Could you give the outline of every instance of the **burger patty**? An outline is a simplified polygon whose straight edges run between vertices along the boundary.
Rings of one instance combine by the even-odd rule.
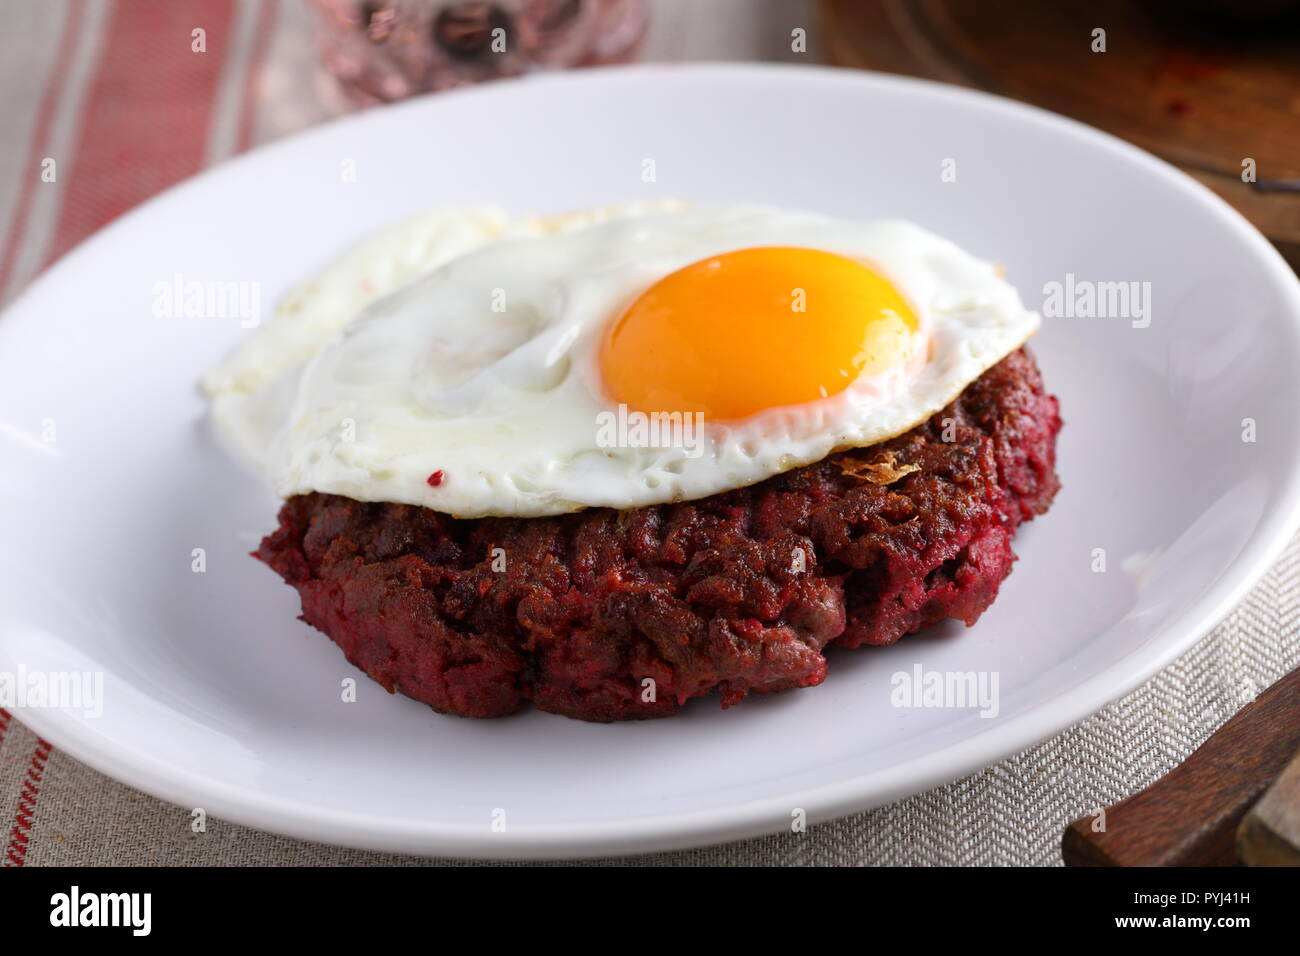
[[[1053,468],[1060,421],[1057,400],[1045,392],[1033,357],[1023,348],[994,366],[930,421],[890,441],[842,453],[740,489],[692,501],[625,510],[595,508],[556,517],[458,519],[425,508],[312,493],[288,499],[279,514],[279,526],[254,553],[299,591],[305,621],[331,636],[351,662],[384,686],[449,714],[488,718],[513,713],[529,700],[541,710],[597,722],[672,715],[688,700],[718,690],[724,708],[752,693],[816,685],[826,676],[826,646],[885,645],[947,617],[973,624],[993,600],[1013,561],[1011,538],[1018,524],[1046,511],[1060,484]]]

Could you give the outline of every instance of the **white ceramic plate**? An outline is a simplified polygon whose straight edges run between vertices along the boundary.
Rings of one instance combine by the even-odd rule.
[[[883,803],[960,776],[1066,727],[1144,680],[1221,619],[1277,554],[1295,526],[1300,495],[1300,295],[1295,278],[1261,236],[1208,191],[1149,155],[1081,125],[996,98],[921,82],[820,69],[669,66],[567,74],[437,96],[351,118],[262,149],[166,193],[86,242],[40,279],[0,321],[0,671],[104,673],[103,715],[29,707],[17,716],[56,745],[120,780],[188,808],[294,836],[396,851],[481,856],[540,857],[661,849],[785,829],[798,808],[814,821]],[[1023,528],[1015,543],[1020,560],[997,602],[973,629],[945,626],[887,649],[835,653],[823,687],[752,699],[726,713],[705,699],[669,721],[596,726],[534,712],[488,723],[445,717],[369,682],[322,636],[296,621],[297,595],[246,554],[273,524],[276,501],[215,446],[194,381],[245,332],[236,319],[162,319],[151,314],[154,284],[174,279],[260,281],[267,301],[367,231],[433,204],[497,201],[524,213],[664,194],[705,201],[762,201],[853,217],[909,217],[985,257],[1001,259],[1031,307],[1049,281],[1150,282],[1151,324],[1137,329],[1129,318],[1047,318],[1035,348],[1067,421],[1058,464],[1065,486],[1050,514]],[[998,673],[1001,712],[891,707],[891,675],[919,664],[927,671]],[[340,680],[358,677],[359,701],[340,702]],[[205,548],[207,573],[192,572],[192,549]],[[1254,419],[1258,441],[1243,442],[1243,419]],[[645,158],[654,159],[657,182],[642,181]],[[1095,549],[1105,549],[1107,571],[1094,574]],[[354,161],[358,182],[343,182],[344,161]],[[951,158],[957,181],[940,176]]]

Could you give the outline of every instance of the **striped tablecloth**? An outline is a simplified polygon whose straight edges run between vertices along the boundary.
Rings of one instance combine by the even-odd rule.
[[[325,119],[337,109],[318,78],[307,13],[297,0],[0,0],[0,120],[0,300],[7,302],[46,266],[94,231],[155,193],[246,148]],[[611,861],[636,864],[968,864],[1059,864],[1059,832],[1070,819],[1131,793],[1167,772],[1244,703],[1300,661],[1300,539],[1240,608],[1194,649],[1136,692],[1056,738],[963,780],[886,808],[792,834],[697,850]],[[0,711],[0,822],[5,864],[370,864],[431,862],[305,843],[209,819],[207,833],[191,833],[189,809],[172,806],[118,784],[66,756],[22,726],[21,715]],[[809,3],[782,0],[657,0],[645,53],[649,59],[788,59],[790,29],[808,30],[810,59],[820,47]],[[205,30],[206,54],[191,51],[192,30]],[[41,175],[54,162],[54,182]]]

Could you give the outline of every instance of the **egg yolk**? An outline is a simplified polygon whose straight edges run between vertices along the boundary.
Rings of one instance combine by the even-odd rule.
[[[662,278],[636,299],[607,330],[600,351],[600,366],[607,392],[616,402],[643,413],[702,412],[708,420],[735,420],[772,408],[812,401],[840,392],[860,376],[876,374],[906,364],[919,323],[910,306],[890,282],[865,265],[833,253],[807,248],[759,247],[733,251],[698,261]]]

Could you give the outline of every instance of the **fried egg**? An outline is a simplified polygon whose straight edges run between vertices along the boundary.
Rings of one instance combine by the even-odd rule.
[[[463,517],[551,515],[592,507],[629,508],[716,495],[816,461],[839,449],[870,446],[922,423],[1036,331],[1039,322],[995,266],[906,221],[855,222],[759,206],[677,208],[625,208],[510,225],[500,211],[464,211],[378,235],[290,295],[286,308],[205,379],[218,429],[285,497],[316,491],[366,500],[408,503]]]

